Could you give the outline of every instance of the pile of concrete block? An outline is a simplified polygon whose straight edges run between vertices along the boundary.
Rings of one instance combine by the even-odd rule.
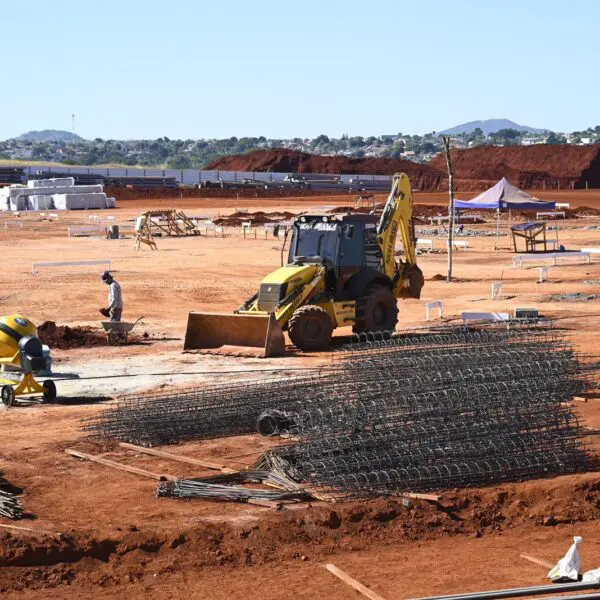
[[[73,177],[62,178],[34,180],[28,181],[27,186],[21,185],[14,185],[4,188],[0,188],[0,210],[16,211],[39,210],[79,210],[116,208],[116,202],[114,198],[107,198],[102,185],[75,185]]]

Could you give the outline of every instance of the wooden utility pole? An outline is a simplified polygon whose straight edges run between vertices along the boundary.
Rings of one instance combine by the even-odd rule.
[[[450,136],[443,136],[449,181],[449,200],[448,211],[449,219],[448,238],[447,242],[448,246],[448,263],[447,282],[452,282],[452,269],[453,247],[454,217],[455,213],[454,208],[454,192],[453,169],[450,148]]]

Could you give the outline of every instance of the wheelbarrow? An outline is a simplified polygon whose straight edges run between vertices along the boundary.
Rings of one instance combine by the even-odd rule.
[[[132,323],[125,322],[121,321],[117,322],[109,321],[102,321],[101,323],[107,335],[107,340],[109,345],[128,344],[128,335],[134,328],[144,317],[142,316]]]

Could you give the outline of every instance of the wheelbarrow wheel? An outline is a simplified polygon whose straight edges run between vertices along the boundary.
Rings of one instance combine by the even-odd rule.
[[[56,386],[53,380],[47,380],[42,383],[45,390],[43,394],[43,403],[50,403],[54,401],[57,397],[57,393]]]
[[[120,339],[120,334],[116,332],[107,332],[107,340],[109,345],[116,345],[119,343]]]
[[[2,402],[5,406],[9,407],[13,405],[15,398],[15,392],[13,386],[9,385],[3,385],[0,390],[0,394]]]

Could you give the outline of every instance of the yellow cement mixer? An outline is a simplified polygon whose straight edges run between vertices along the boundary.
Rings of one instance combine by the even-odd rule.
[[[16,397],[35,394],[42,394],[42,402],[52,402],[56,397],[56,386],[52,380],[48,380],[41,384],[35,380],[34,373],[48,370],[48,358],[44,356],[43,345],[37,335],[37,328],[27,317],[17,314],[0,317],[0,365],[6,365],[19,368],[22,374],[21,382],[6,378],[0,378],[0,395],[2,403],[7,406],[12,406]]]

